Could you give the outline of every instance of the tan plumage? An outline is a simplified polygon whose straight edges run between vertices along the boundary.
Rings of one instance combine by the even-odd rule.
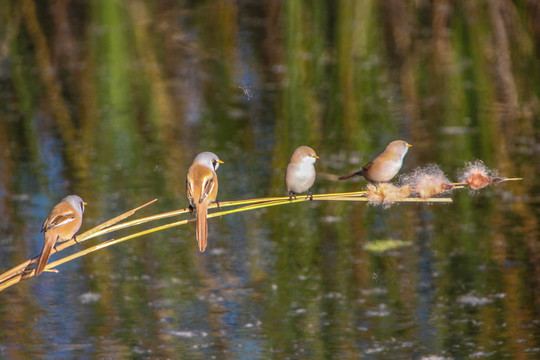
[[[61,242],[69,240],[78,232],[82,224],[83,214],[86,203],[78,195],[69,195],[54,207],[42,226],[41,232],[44,232],[44,245],[36,267],[36,276],[40,275],[43,271],[54,248],[57,242]]]
[[[307,146],[299,146],[293,153],[286,170],[285,181],[290,199],[296,198],[295,194],[303,193],[309,191],[309,196],[312,200],[314,198],[309,190],[314,183],[316,175],[314,164],[319,157],[317,155],[313,149]]]
[[[343,180],[351,178],[355,176],[364,176],[369,181],[373,183],[388,182],[398,173],[402,166],[404,157],[411,145],[402,140],[397,140],[391,142],[382,153],[369,162],[360,170],[356,172],[340,177],[339,180]]]
[[[209,205],[217,200],[218,188],[218,180],[216,171],[222,162],[214,153],[208,152],[202,152],[194,160],[188,171],[186,182],[186,190],[191,209],[196,211],[196,236],[198,243],[199,251],[204,252],[207,245],[207,210]]]

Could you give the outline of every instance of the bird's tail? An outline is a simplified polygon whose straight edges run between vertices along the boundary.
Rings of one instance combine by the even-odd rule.
[[[362,176],[363,174],[363,170],[359,170],[359,171],[343,176],[339,177],[339,180],[344,180],[357,176]]]
[[[197,206],[196,225],[196,236],[200,252],[204,252],[207,245],[207,204],[202,203]]]
[[[51,238],[49,234],[45,234],[44,245],[37,264],[35,271],[35,276],[37,276],[41,274],[44,270],[47,263],[52,252],[53,247],[56,242],[55,239]]]

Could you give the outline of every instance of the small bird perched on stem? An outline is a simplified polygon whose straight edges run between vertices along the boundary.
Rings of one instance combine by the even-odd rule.
[[[313,196],[310,190],[311,187],[314,183],[316,175],[314,164],[319,157],[317,155],[313,149],[307,146],[299,146],[293,153],[286,170],[285,181],[291,202],[293,197],[296,199],[296,194],[302,193],[309,191],[308,197],[313,201]]]
[[[400,140],[395,140],[390,143],[383,152],[356,172],[340,177],[339,180],[343,180],[351,178],[355,176],[363,176],[367,180],[375,184],[382,182],[388,182],[398,173],[402,166],[404,157],[412,145],[408,144],[406,141]]]
[[[80,228],[82,224],[83,215],[86,204],[81,197],[74,195],[69,195],[54,207],[42,226],[41,232],[44,232],[44,245],[36,266],[35,275],[37,276],[42,273],[57,242],[62,242],[67,241],[73,238]]]
[[[190,204],[189,206],[191,211],[196,210],[196,236],[198,243],[199,251],[204,252],[207,245],[207,211],[208,207],[211,203],[216,202],[218,191],[218,180],[216,172],[219,166],[224,162],[220,160],[217,155],[211,152],[202,152],[196,156],[188,171],[186,182],[186,190],[188,199]]]

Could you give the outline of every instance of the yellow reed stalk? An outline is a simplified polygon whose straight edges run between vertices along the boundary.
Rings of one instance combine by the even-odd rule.
[[[117,239],[112,239],[88,248],[50,263],[46,265],[45,270],[51,270],[60,265],[93,252],[116,244],[139,237],[145,235],[170,228],[178,226],[183,225],[189,222],[195,221],[195,219],[187,219],[167,224],[163,225],[139,232]],[[34,276],[36,270],[32,269],[34,270],[26,276],[29,277]],[[0,292],[2,289],[2,284],[0,284]]]
[[[132,234],[118,239],[112,239],[60,259],[46,265],[45,271],[50,271],[60,265],[93,252],[119,243],[159,231],[186,224],[195,221],[195,219],[187,219],[159,226]],[[234,213],[290,203],[309,201],[309,199],[299,199],[290,201],[288,197],[283,197],[279,198],[265,198],[272,200],[266,201],[259,201],[264,199],[258,199],[259,203],[247,205],[246,206],[230,210],[216,212],[208,214],[208,218],[218,217]],[[179,213],[184,213],[188,211],[186,208],[182,210],[174,211],[128,222],[133,226],[140,222],[140,220],[145,220],[142,222],[147,222],[150,217],[153,220],[164,218],[169,216],[173,216]],[[36,270],[32,270],[32,272],[25,275],[25,278],[34,276]],[[251,201],[239,201],[233,203],[251,203]],[[320,200],[327,200],[324,196],[320,196]],[[0,284],[0,291],[3,290],[2,284]]]
[[[189,208],[185,208],[142,218],[123,223],[117,225],[104,228],[102,230],[94,232],[91,236],[87,236],[82,239],[85,240],[106,234],[115,231],[153,221],[180,215],[190,212]],[[260,198],[232,201],[224,201],[212,204],[208,208],[221,208],[244,205],[257,204],[263,204],[278,201],[285,203],[289,202],[289,196],[283,197],[274,197]],[[313,195],[314,200],[333,200],[330,198],[335,198],[336,200],[345,199],[344,196],[365,196],[366,191],[356,191],[354,192],[327,194],[319,194]],[[305,195],[300,195],[296,201],[299,201],[305,198]],[[80,242],[79,237],[76,239]]]
[[[186,219],[179,221],[163,225],[139,232],[117,239],[112,239],[60,259],[46,265],[45,271],[50,271],[57,266],[95,251],[138,237],[159,231],[186,224],[186,223],[195,221],[195,219]],[[254,209],[267,206],[277,205],[289,202],[288,197],[286,201],[274,201],[264,202],[264,204],[248,205],[241,208],[209,214],[209,218],[226,215],[227,214]],[[0,283],[0,291],[18,282],[23,279],[31,277],[35,275],[35,269],[32,269],[32,271],[26,274],[20,274],[6,282]],[[172,213],[185,212],[189,211],[179,210],[153,216],[154,219],[163,218],[163,215],[168,215]],[[132,223],[138,222],[137,220],[129,222]],[[303,200],[295,200],[299,202]]]
[[[153,221],[187,213],[190,209],[182,209],[159,214],[119,224],[117,223],[131,215],[140,209],[154,202],[154,200],[112,219],[78,236],[77,243],[115,231]],[[208,214],[208,218],[217,217],[240,212],[287,204],[310,201],[310,199],[303,195],[290,201],[288,197],[275,197],[222,202],[218,206],[223,207],[245,205],[234,209],[216,212]],[[51,271],[57,266],[95,251],[135,238],[195,221],[194,218],[174,222],[142,231],[117,239],[109,240],[60,259],[46,265],[45,270]],[[35,270],[25,271],[29,265],[37,261],[36,257],[0,275],[0,291],[15,284],[24,279],[34,276]],[[313,201],[370,201],[365,196],[367,191],[355,191],[357,192],[326,194],[319,194],[313,195]],[[425,199],[415,198],[403,198],[393,202],[412,202],[445,203],[453,202],[451,198],[429,198]],[[75,240],[70,240],[68,244],[64,243],[58,247],[58,251],[74,244]],[[217,207],[216,203],[211,207]]]
[[[0,283],[0,291],[3,291],[4,289],[9,287],[21,281],[22,279],[22,275],[18,275],[18,276],[13,277],[4,282]]]
[[[97,226],[77,236],[76,238],[66,242],[56,247],[57,251],[60,251],[78,242],[82,242],[98,236],[102,234],[114,231],[116,230],[110,230],[114,228],[113,225],[123,220],[132,215],[137,211],[157,201],[157,199],[155,199],[120,215]]]
[[[122,229],[142,224],[151,221],[163,219],[179,215],[181,215],[190,211],[188,208],[186,208],[159,214],[146,217],[139,219],[137,219],[112,226],[106,228],[93,234],[89,237],[85,238],[85,240],[99,236],[116,231]]]
[[[524,179],[522,178],[500,178],[501,180],[497,182],[515,181],[520,181]],[[468,186],[468,183],[466,182],[458,182],[454,183],[450,183],[450,185],[456,186],[460,186],[460,185],[464,186]],[[495,183],[497,183],[496,181]]]
[[[137,211],[151,204],[158,200],[155,199],[136,208],[122,214],[95,227],[87,231],[82,234],[77,236],[77,240],[72,239],[61,244],[56,247],[57,252],[58,252],[78,242],[82,242],[93,237],[98,236],[94,234],[96,234],[101,230],[123,220],[128,217],[132,215]],[[39,256],[35,256],[37,257],[32,258],[5,272],[0,275],[0,283],[2,283],[13,276],[17,274],[22,274],[27,267],[32,264],[37,262]]]
[[[167,218],[184,214],[190,212],[189,208],[181,209],[137,219],[131,221],[108,227],[102,227],[103,230],[95,231],[89,236],[85,236],[86,233],[77,237],[77,241],[80,242],[115,231],[153,221]],[[263,204],[271,202],[280,201],[281,203],[285,203],[289,202],[289,197],[269,197],[267,198],[261,198],[233,201],[219,202],[219,205],[215,203],[209,206],[210,209],[218,207],[220,208],[243,205],[256,204]],[[366,192],[353,192],[349,193],[343,193],[314,195],[314,199],[326,200],[326,198],[339,195],[347,195],[351,196],[356,195],[361,196]],[[299,196],[297,201],[303,200],[303,196]],[[65,247],[63,247],[58,249],[59,251]],[[78,238],[84,236],[81,240]]]
[[[51,263],[45,269],[51,269],[68,261],[98,250],[138,237],[159,231],[183,225],[197,220],[194,218],[179,221],[159,226],[123,237],[119,239],[112,239],[79,252]],[[287,204],[297,202],[311,201],[308,199],[300,199],[289,201],[287,196],[284,200],[276,200],[264,201],[260,203],[247,205],[246,206],[230,210],[216,212],[207,214],[209,218],[219,217],[235,213],[268,207]],[[414,198],[405,198],[395,201],[398,202],[431,202],[448,203],[453,201],[449,198],[430,198],[426,199]],[[364,198],[356,198],[351,199],[347,197],[343,197],[338,200],[363,201],[369,201]],[[331,200],[323,197],[320,197],[320,200]]]

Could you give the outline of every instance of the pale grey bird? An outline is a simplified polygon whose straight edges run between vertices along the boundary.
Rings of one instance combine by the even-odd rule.
[[[314,165],[317,159],[319,158],[313,149],[307,146],[299,146],[293,153],[286,170],[285,181],[289,195],[291,201],[293,197],[296,199],[295,195],[309,191],[309,197],[312,201],[313,197],[310,189],[314,183],[316,176]]]

